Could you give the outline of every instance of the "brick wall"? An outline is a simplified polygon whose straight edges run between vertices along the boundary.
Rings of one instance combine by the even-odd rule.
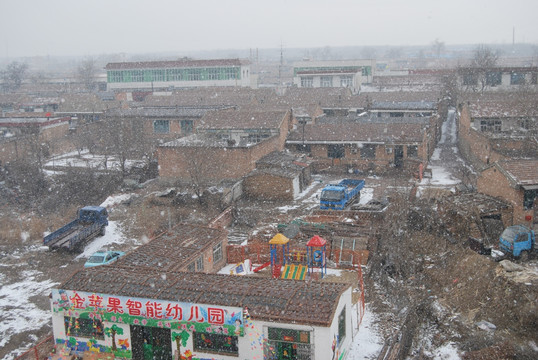
[[[246,177],[243,182],[243,189],[246,196],[270,200],[293,200],[294,195],[293,184],[293,178],[281,177],[268,174],[263,174],[261,173]]]
[[[273,151],[280,151],[283,147],[283,142],[279,136],[274,136],[263,141],[251,147],[229,147],[225,148],[219,147],[158,147],[157,154],[159,165],[159,175],[162,177],[171,177],[181,180],[190,181],[191,174],[196,176],[202,181],[216,181],[241,178],[255,168],[255,162],[265,155]]]
[[[483,171],[477,181],[477,190],[482,193],[505,200],[511,204],[513,208],[513,224],[522,224],[529,223],[524,220],[526,216],[533,216],[533,210],[524,210],[523,205],[523,191],[515,188],[511,186],[506,176],[499,171],[496,166],[492,166]]]

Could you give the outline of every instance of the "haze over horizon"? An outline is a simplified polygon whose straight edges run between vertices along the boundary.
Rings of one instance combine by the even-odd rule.
[[[267,2],[240,0],[204,0],[193,2],[166,0],[145,1],[67,0],[3,0],[0,4],[1,13],[6,14],[1,24],[0,57],[63,56],[85,56],[110,53],[190,52],[212,50],[286,47],[291,48],[358,46],[406,46],[431,44],[436,40],[449,45],[462,44],[511,44],[514,36],[515,43],[538,44],[538,22],[534,19],[538,9],[538,2],[534,0],[486,0],[440,2],[428,0],[386,1],[366,0],[362,1],[344,0],[327,1],[317,0],[274,0]]]

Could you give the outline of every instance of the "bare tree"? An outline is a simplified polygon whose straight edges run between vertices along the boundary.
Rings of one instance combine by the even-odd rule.
[[[77,71],[77,75],[79,79],[84,86],[86,90],[91,91],[95,90],[96,84],[96,78],[95,80],[97,69],[95,60],[92,58],[87,58],[78,66]]]
[[[13,92],[19,89],[25,77],[25,75],[28,69],[28,65],[25,63],[20,63],[15,61],[7,65],[6,69],[2,72],[4,92]]]
[[[489,84],[489,78],[491,71],[496,65],[500,54],[489,47],[484,45],[478,45],[474,50],[474,55],[471,62],[471,70],[473,74],[476,78],[480,87],[480,91],[483,92]]]
[[[439,40],[440,39],[435,39],[433,43],[432,44],[433,51],[437,58],[439,58],[444,51],[445,47],[445,43]]]

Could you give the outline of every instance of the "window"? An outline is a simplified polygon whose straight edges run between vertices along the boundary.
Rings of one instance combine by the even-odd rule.
[[[193,332],[193,340],[194,350],[204,352],[212,352],[228,354],[238,354],[238,336],[233,336],[218,334]]]
[[[353,83],[353,79],[352,76],[346,75],[347,76],[342,76],[340,77],[341,87],[352,87]]]
[[[187,271],[190,272],[195,272],[196,270],[196,263],[194,262],[192,263],[190,263],[187,268]]]
[[[93,319],[87,319],[64,316],[65,331],[67,336],[78,337],[94,338],[99,339],[104,339],[104,335],[103,326],[101,320]]]
[[[538,84],[538,73],[534,72],[533,74],[532,72],[531,79],[531,84],[535,85]]]
[[[491,120],[481,120],[480,125],[480,130],[483,132],[500,132],[502,128],[502,121],[500,120],[493,120],[489,119]]]
[[[376,145],[374,144],[366,144],[365,146],[364,144],[360,151],[360,157],[363,159],[375,159]]]
[[[410,146],[407,146],[407,157],[410,158],[417,158],[418,156],[418,146],[414,145]]]
[[[308,360],[313,359],[313,348],[310,342],[310,332],[308,331],[279,328],[270,328],[268,330],[268,346],[274,349],[275,358],[280,359],[287,359]]]
[[[321,79],[321,87],[332,87],[333,79],[331,76],[322,76]]]
[[[193,120],[181,120],[181,133],[185,135],[190,134],[193,132]]]
[[[524,193],[524,197],[523,206],[525,210],[528,210],[533,208],[533,206],[535,199],[538,195],[538,190],[525,190]]]
[[[345,149],[344,145],[336,144],[330,144],[332,145],[328,145],[328,157],[331,158],[344,158],[345,154]]]
[[[223,256],[222,248],[222,244],[220,243],[213,247],[213,262],[216,263],[217,263],[222,260]]]
[[[301,77],[301,87],[307,87],[309,88],[313,87],[313,78],[311,77]]]
[[[200,256],[196,261],[196,267],[197,271],[203,271],[204,269],[204,261],[203,256]]]
[[[201,78],[200,69],[187,69],[186,72],[186,80],[191,81],[196,81],[201,80]]]
[[[521,85],[525,84],[525,74],[523,73],[512,72],[511,75],[510,81],[511,85]]]
[[[471,86],[473,85],[477,85],[478,83],[478,78],[475,74],[471,73],[467,73],[463,74],[463,85]]]
[[[217,68],[209,68],[208,71],[208,75],[207,75],[209,80],[218,80],[219,78],[219,69]]]
[[[155,120],[153,123],[154,134],[155,133],[163,134],[165,133],[169,133],[170,129],[169,122],[169,120]]]
[[[345,337],[346,335],[346,308],[344,307],[341,312],[338,318],[338,338],[340,344]]]
[[[502,73],[500,72],[487,72],[486,75],[486,85],[492,86],[496,86],[501,84],[502,78]]]

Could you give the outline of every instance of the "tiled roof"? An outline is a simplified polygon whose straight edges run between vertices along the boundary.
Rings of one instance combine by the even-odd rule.
[[[273,90],[269,89],[254,89],[238,87],[209,87],[207,88],[195,88],[178,90],[169,95],[148,95],[143,102],[143,106],[211,106],[220,105],[243,106],[251,104],[258,104],[271,102],[271,99],[276,96]]]
[[[70,113],[75,113],[102,112],[108,109],[118,108],[120,105],[119,101],[104,101],[95,94],[64,94],[61,98],[59,104],[57,112]]]
[[[406,142],[423,142],[424,124],[394,123],[351,123],[349,124],[334,124],[306,125],[304,128],[304,138],[305,142],[313,143],[334,142],[378,142],[383,143]],[[288,142],[299,142],[303,140],[302,126],[296,131],[292,132],[288,137]]]
[[[538,116],[538,92],[514,92],[499,92],[480,94],[467,94],[462,101],[467,102],[472,118],[500,118],[521,117]]]
[[[178,271],[183,268],[206,248],[215,244],[221,238],[225,238],[227,233],[223,230],[188,224],[180,224],[171,230],[160,235],[153,239],[148,243],[137,248],[116,262],[115,266],[122,267],[135,267],[141,269],[158,269],[164,271]]]
[[[506,174],[518,185],[522,186],[529,185],[538,185],[538,160],[533,159],[531,160],[516,160],[502,161],[497,163],[497,166]]]
[[[110,117],[146,117],[150,118],[155,117],[186,117],[201,118],[206,112],[218,109],[218,107],[155,107],[147,108],[114,109],[106,112],[106,115]]]
[[[173,68],[192,67],[202,67],[225,66],[240,66],[244,63],[239,59],[221,59],[199,60],[181,59],[183,60],[169,61],[157,61],[135,62],[108,63],[105,68],[107,70],[139,69]]]
[[[236,276],[188,272],[168,272],[145,268],[122,269],[114,266],[103,266],[83,269],[56,288],[66,290],[72,290],[121,296],[132,296],[181,302],[211,304],[222,306],[248,307],[250,316],[255,320],[326,326],[330,325],[334,317],[339,298],[349,288],[349,284],[322,282],[312,282],[244,276]]]
[[[199,121],[198,129],[278,129],[283,121],[286,111],[272,111],[226,110],[207,112]]]

